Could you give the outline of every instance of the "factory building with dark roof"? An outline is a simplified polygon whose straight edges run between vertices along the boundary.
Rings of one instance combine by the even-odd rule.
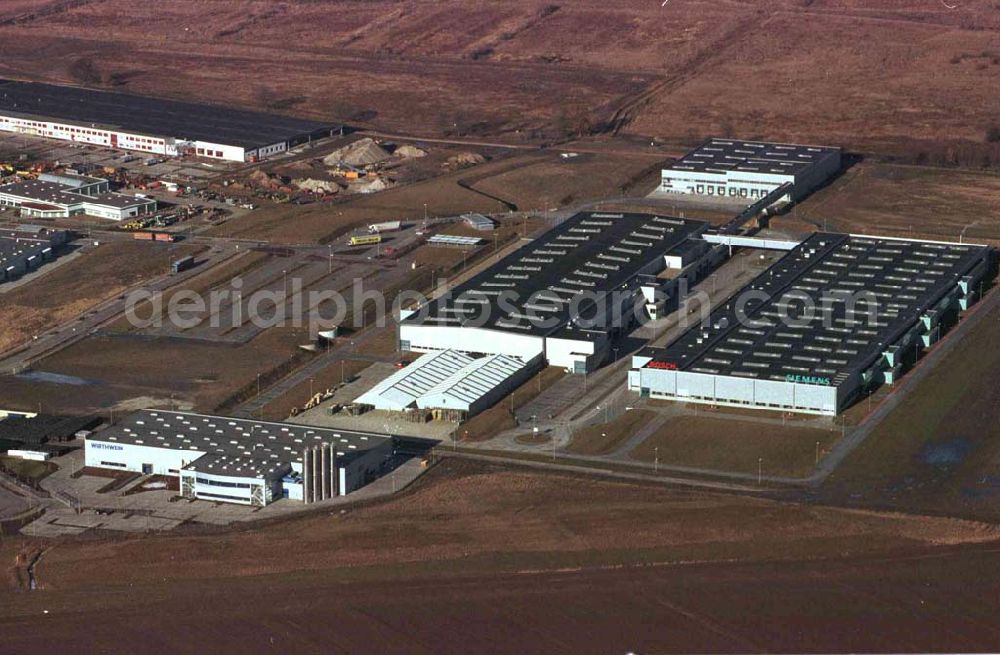
[[[835,175],[841,167],[841,150],[835,147],[746,141],[723,138],[711,138],[663,170],[656,195],[677,194],[700,197],[728,204],[746,205],[762,199],[784,184],[791,184],[790,191],[777,202],[792,202],[800,199]]]
[[[628,386],[643,396],[698,403],[835,415],[876,385],[895,382],[915,355],[936,342],[947,324],[979,297],[983,283],[994,268],[995,251],[986,246],[815,232],[712,313],[665,348],[647,348],[634,356]]]
[[[162,410],[143,410],[129,415],[112,426],[88,436],[84,447],[86,466],[179,477],[181,494],[191,498],[258,506],[262,506],[283,498],[310,503],[348,494],[366,484],[384,469],[395,451],[394,438],[385,435],[351,432],[287,423],[280,423]]]
[[[340,125],[220,106],[146,97],[77,87],[0,79],[0,131],[4,131],[166,156],[186,155],[241,162],[256,161],[284,152],[297,145],[342,131]]]
[[[510,355],[528,361],[540,355],[550,364],[583,373],[594,369],[606,359],[612,336],[629,328],[636,315],[647,304],[641,289],[650,279],[667,268],[669,255],[709,229],[709,223],[648,214],[581,212],[454,288],[447,294],[402,317],[399,327],[400,350],[424,352],[452,349],[475,353]]]

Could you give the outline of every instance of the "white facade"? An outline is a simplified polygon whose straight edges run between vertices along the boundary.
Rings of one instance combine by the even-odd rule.
[[[828,415],[837,415],[843,391],[841,387],[831,385],[809,384],[792,381],[768,380],[699,373],[648,367],[633,360],[633,369],[629,374],[628,382],[630,390],[638,391],[645,397],[722,406],[747,407]]]
[[[94,126],[86,126],[5,115],[0,115],[0,131],[12,132],[16,133],[75,142],[103,147],[134,150],[151,154],[168,155],[177,155],[176,144],[170,139],[105,129]]]
[[[264,506],[277,499],[280,489],[280,477],[267,477],[231,476],[183,469],[180,473],[180,489],[183,496],[206,500],[258,506]]]
[[[784,184],[791,184],[790,191],[773,202],[792,202],[800,199],[837,173],[841,165],[841,151],[837,147],[774,143],[723,138],[711,138],[662,171],[657,193],[696,196],[728,204],[748,205],[764,198]]]
[[[85,441],[85,466],[108,468],[149,474],[166,475],[179,475],[180,469],[206,453],[202,450],[184,450],[126,443],[116,443],[88,437]]]
[[[607,355],[607,335],[601,332],[561,331],[557,336],[523,335],[501,330],[454,326],[440,326],[429,324],[412,324],[404,322],[399,325],[400,349],[404,351],[425,352],[453,349],[477,353],[507,355],[529,361],[541,355],[549,365],[562,367],[574,372],[582,373],[596,369]]]
[[[375,478],[394,451],[393,440],[376,435],[359,437],[363,441],[370,441],[371,447],[360,448],[354,443],[340,443],[335,440],[325,452],[331,453],[330,461],[304,472],[303,460],[313,465],[314,454],[310,448],[290,456],[299,460],[288,463],[259,462],[239,456],[223,456],[193,448],[167,447],[110,440],[99,433],[84,439],[85,466],[152,475],[178,476],[182,495],[205,500],[260,506],[266,505],[282,497],[308,502],[351,493]],[[321,477],[333,481],[334,486],[321,495],[316,491]],[[159,437],[145,434],[141,438],[156,441]],[[307,499],[306,484],[314,494]]]
[[[562,367],[573,373],[584,373],[596,369],[604,360],[607,354],[607,340],[606,335],[585,336],[582,332],[578,338],[566,337],[549,337],[545,339],[545,357],[549,365]]]
[[[150,155],[175,156],[186,154],[229,161],[245,162],[254,158],[261,159],[287,150],[287,142],[281,142],[248,151],[242,147],[197,140],[190,141],[108,129],[95,126],[87,126],[6,115],[0,115],[0,131],[61,140],[102,147],[134,151]]]
[[[491,354],[506,354],[530,359],[544,352],[545,345],[543,336],[514,334],[510,332],[485,328],[423,324],[412,324],[405,321],[399,325],[400,348],[405,351],[424,352],[452,349],[468,352]]]
[[[712,172],[688,171],[673,169],[662,169],[659,192],[700,196],[740,204],[748,204],[761,199],[785,183],[794,183],[795,175],[786,175],[755,173],[743,173],[738,171]],[[793,198],[790,192],[777,201],[790,202]]]
[[[108,181],[99,179],[91,183],[69,183],[73,177],[50,174],[44,174],[37,180],[0,186],[0,205],[19,208],[22,216],[52,218],[88,215],[119,221],[124,219],[154,212],[158,206],[155,200],[108,192]]]

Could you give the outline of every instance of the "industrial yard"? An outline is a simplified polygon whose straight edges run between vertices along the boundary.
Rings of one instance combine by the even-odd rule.
[[[16,0],[0,7],[0,550],[6,650],[105,652],[139,642],[158,652],[465,652],[487,643],[494,652],[968,652],[997,650],[995,565],[1000,534],[1000,398],[997,393],[1000,311],[1000,126],[993,110],[1000,24],[989,6],[838,2],[548,3],[234,2],[150,4],[144,0]]]

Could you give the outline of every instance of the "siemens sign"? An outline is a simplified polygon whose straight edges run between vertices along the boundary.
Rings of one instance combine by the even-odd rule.
[[[92,448],[110,450],[120,451],[124,450],[123,446],[119,445],[91,441],[87,444]]]
[[[831,384],[831,379],[826,377],[809,376],[792,374],[788,374],[784,377],[786,382],[807,384],[830,386]]]

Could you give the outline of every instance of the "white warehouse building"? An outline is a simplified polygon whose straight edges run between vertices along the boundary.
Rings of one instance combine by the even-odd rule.
[[[37,179],[0,186],[0,205],[19,208],[22,217],[45,218],[61,218],[82,215],[89,215],[118,221],[155,212],[158,204],[152,199],[111,192],[109,182],[101,178],[64,173],[44,173]]]
[[[412,363],[383,380],[355,400],[355,404],[368,405],[379,410],[403,412],[411,409],[432,410],[445,410],[458,413],[463,417],[470,417],[490,407],[525,381],[540,367],[541,359],[538,355],[527,361],[519,357],[499,354],[476,357],[467,353],[448,349],[434,351],[423,355]]]
[[[179,477],[181,495],[191,498],[258,506],[284,498],[310,503],[348,494],[365,485],[390,465],[395,449],[394,438],[383,435],[341,431],[294,424],[259,421],[163,410],[144,410],[132,414],[107,429],[92,434],[85,439],[85,466]]]
[[[841,167],[841,149],[836,147],[745,141],[721,138],[711,138],[661,172],[661,184],[653,194],[659,196],[674,194],[703,197],[721,203],[746,205],[762,199],[783,185],[790,184],[792,189],[776,202],[793,202],[799,200],[835,175]]]

